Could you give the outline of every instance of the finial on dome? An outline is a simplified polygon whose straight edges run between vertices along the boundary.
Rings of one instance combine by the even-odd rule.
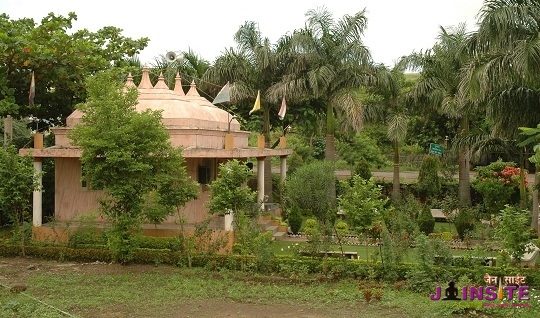
[[[138,87],[138,88],[143,89],[149,88],[153,88],[152,84],[150,80],[148,68],[146,65],[144,65],[143,70],[141,81]]]
[[[133,81],[133,77],[131,73],[132,72],[129,72],[125,85],[127,87],[136,87],[136,86]]]
[[[190,88],[186,95],[187,96],[195,96],[200,97],[200,96],[197,90],[196,85],[194,81],[193,79],[190,85]]]
[[[165,82],[164,79],[162,72],[160,72],[160,74],[158,78],[158,81],[154,87],[156,89],[168,89],[168,87]]]
[[[182,96],[185,96],[185,92],[183,90],[181,83],[181,78],[178,72],[177,73],[175,78],[175,82],[174,91],[175,92]]]

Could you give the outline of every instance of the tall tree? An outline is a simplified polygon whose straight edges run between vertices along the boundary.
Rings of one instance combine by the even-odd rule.
[[[81,160],[84,174],[90,187],[94,189],[103,189],[104,195],[100,200],[100,209],[113,226],[109,239],[109,245],[116,259],[124,263],[131,259],[135,242],[132,238],[143,220],[150,219],[156,220],[163,219],[153,215],[149,217],[145,215],[144,204],[151,194],[157,197],[159,203],[166,208],[160,210],[167,215],[172,215],[181,206],[197,196],[197,187],[195,182],[190,179],[185,168],[181,150],[173,148],[169,141],[169,135],[161,122],[161,112],[147,110],[141,113],[135,109],[137,102],[137,89],[131,88],[126,90],[120,76],[111,70],[89,78],[87,86],[89,95],[86,103],[77,106],[84,113],[80,124],[73,129],[70,135],[74,145],[79,146],[82,150]]]
[[[478,31],[471,36],[468,46],[469,54],[473,57],[464,70],[460,90],[463,95],[477,104],[482,104],[486,109],[486,113],[492,124],[492,129],[495,136],[505,138],[509,140],[516,139],[519,133],[518,126],[534,127],[540,120],[540,112],[538,112],[538,103],[540,99],[540,35],[540,2],[533,0],[486,0],[480,12],[479,26]]]
[[[528,127],[535,127],[540,120],[540,112],[538,112],[538,104],[540,100],[540,35],[540,2],[533,0],[486,0],[480,12],[479,30],[472,35],[469,45],[469,51],[473,58],[463,73],[463,78],[460,89],[465,96],[478,104],[482,104],[486,109],[486,114],[491,122],[494,136],[508,140],[518,140],[519,126]],[[534,222],[538,222],[538,193],[534,190],[532,213]]]
[[[416,84],[410,92],[410,97],[418,107],[426,109],[433,109],[452,118],[459,119],[458,139],[469,134],[469,121],[475,110],[469,100],[463,97],[458,91],[461,79],[461,71],[470,58],[465,48],[469,36],[463,23],[455,28],[446,29],[441,26],[437,43],[430,49],[424,52],[411,54],[402,60],[408,68],[421,71],[420,76]],[[459,170],[459,199],[461,204],[471,205],[470,188],[470,162],[469,147],[461,146],[458,150]]]
[[[60,123],[74,110],[74,106],[86,98],[85,78],[101,70],[109,68],[113,65],[119,67],[126,67],[130,64],[125,60],[134,56],[144,49],[149,41],[147,38],[135,39],[123,36],[121,29],[109,25],[94,32],[84,29],[76,31],[71,30],[73,22],[77,20],[76,14],[72,12],[66,17],[51,13],[37,23],[32,19],[25,18],[12,21],[7,14],[0,14],[0,116],[9,114],[15,117],[26,117],[31,114],[36,117],[46,119],[53,123]],[[35,74],[35,108],[29,108],[29,91],[32,70]]]
[[[365,117],[363,106],[357,89],[364,85],[373,85],[385,83],[386,78],[379,73],[380,68],[375,67],[368,48],[363,44],[362,37],[367,24],[367,19],[364,10],[352,15],[346,15],[336,22],[327,8],[323,7],[315,10],[309,10],[306,14],[307,19],[305,27],[294,32],[287,41],[291,51],[286,72],[282,79],[269,90],[269,96],[275,100],[285,95],[294,100],[311,100],[313,105],[321,105],[326,115],[326,146],[325,159],[335,161],[335,138],[336,124],[335,115],[341,115],[356,131],[362,127]]]

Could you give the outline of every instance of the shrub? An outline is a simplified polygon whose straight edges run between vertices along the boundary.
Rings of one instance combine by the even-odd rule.
[[[320,227],[318,221],[314,219],[310,218],[305,221],[303,231],[306,235],[315,235],[320,233]]]
[[[419,191],[421,195],[427,199],[431,199],[440,195],[441,191],[441,180],[438,174],[440,167],[440,161],[438,156],[430,155],[426,155],[423,160],[419,173],[417,186]]]
[[[330,191],[335,188],[335,175],[333,165],[328,162],[317,161],[303,166],[299,168],[292,174],[287,182],[286,189],[289,202],[291,207],[301,209],[301,211],[316,218],[322,223],[326,222],[333,214],[331,213],[335,205],[335,201],[334,192]]]
[[[349,230],[349,228],[346,222],[339,220],[335,225],[336,234],[341,238],[348,234]]]
[[[528,225],[528,210],[519,210],[521,209],[507,205],[501,212],[501,219],[495,230],[496,237],[502,241],[505,249],[509,252],[512,259],[516,262],[527,252],[525,246],[529,238]]]
[[[455,227],[460,239],[464,240],[466,234],[474,230],[475,224],[475,218],[473,212],[470,208],[466,208],[464,207],[458,212],[454,220]]]
[[[417,220],[417,223],[420,231],[425,234],[428,235],[433,232],[435,225],[435,219],[432,215],[429,206],[425,205],[424,205]]]
[[[357,175],[364,179],[369,179],[373,176],[372,175],[369,164],[365,159],[360,159],[356,164],[354,168],[354,175]]]
[[[303,219],[302,220],[302,216],[300,212],[297,208],[293,208],[290,213],[287,220],[293,234],[298,234],[301,228]]]
[[[503,162],[500,160],[484,167],[477,167],[477,177],[471,183],[471,187],[479,193],[482,197],[483,204],[488,212],[494,214],[504,209],[505,204],[515,204],[519,203],[520,168],[515,168],[516,164],[512,162]],[[527,180],[525,177],[525,183],[527,186]]]

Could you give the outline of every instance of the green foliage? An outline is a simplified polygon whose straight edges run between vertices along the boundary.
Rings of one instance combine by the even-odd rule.
[[[339,157],[344,160],[350,165],[352,166],[361,161],[368,162],[375,166],[384,166],[388,164],[388,161],[377,144],[376,140],[367,135],[362,133],[358,133],[349,141],[342,141],[338,142],[337,147]]]
[[[232,213],[234,217],[235,239],[235,243],[233,247],[233,253],[244,256],[256,256],[264,264],[271,256],[272,233],[268,232],[262,233],[256,223],[256,218],[259,212],[259,206],[254,204],[256,193],[247,186],[247,182],[252,175],[252,171],[242,162],[235,159],[227,162],[220,165],[218,176],[210,185],[211,195],[210,200],[206,203],[209,209],[209,213],[216,213],[222,215]],[[247,262],[242,262],[242,270],[249,270]]]
[[[328,162],[315,161],[309,164],[304,165],[296,170],[290,177],[286,186],[287,195],[291,207],[299,209],[304,215],[316,217],[319,221],[323,222],[333,215],[332,211],[335,205],[335,199],[331,197],[329,189],[335,186],[335,176],[332,164]]]
[[[343,180],[341,186],[345,192],[338,197],[339,205],[345,214],[347,220],[352,228],[358,233],[364,234],[375,222],[381,218],[381,214],[385,208],[388,199],[384,199],[381,194],[381,187],[376,185],[372,179],[366,180],[355,174],[352,178],[351,184]]]
[[[354,167],[354,175],[357,175],[364,179],[370,179],[372,176],[371,170],[369,164],[366,160],[362,159],[358,161]]]
[[[347,223],[343,221],[340,220],[336,222],[336,223],[334,226],[337,233],[336,233],[339,237],[343,237],[348,234],[349,234],[349,227]]]
[[[428,205],[424,205],[422,208],[417,220],[418,225],[419,229],[423,234],[428,235],[433,232],[435,225],[435,218],[432,216],[430,208]]]
[[[411,242],[417,231],[417,224],[416,220],[423,205],[414,196],[410,195],[398,202],[394,202],[394,208],[386,209],[383,214],[383,221],[390,234],[394,235],[396,237],[401,238],[405,237],[409,238],[406,247],[408,247],[410,242]]]
[[[415,238],[417,254],[417,263],[411,270],[407,272],[407,277],[410,287],[414,292],[423,293],[427,292],[433,289],[433,283],[439,281],[449,281],[449,274],[446,268],[441,271],[436,271],[434,265],[436,260],[443,265],[448,265],[451,258],[448,249],[441,240],[435,239],[429,239],[425,234],[420,234]]]
[[[218,177],[210,185],[211,194],[210,199],[206,204],[209,209],[209,213],[223,215],[230,213],[247,213],[251,211],[255,201],[256,193],[249,188],[246,184],[248,180],[252,177],[253,173],[244,163],[235,159],[221,164],[220,163]]]
[[[138,112],[135,108],[137,101],[137,89],[126,89],[118,74],[112,70],[99,73],[88,79],[87,86],[89,95],[86,103],[77,106],[83,113],[80,125],[75,126],[70,135],[74,144],[82,149],[81,161],[83,165],[83,170],[90,188],[104,190],[105,194],[100,200],[100,210],[112,224],[112,228],[108,235],[108,245],[112,249],[114,258],[122,262],[129,262],[137,245],[131,236],[138,230],[141,223],[146,220],[158,222],[175,213],[178,207],[197,197],[198,187],[188,176],[180,150],[172,147],[169,141],[169,136],[161,121],[161,113],[149,110]],[[144,209],[149,196],[153,197],[154,203],[161,205],[161,209]]]
[[[302,216],[300,212],[297,208],[295,208],[291,210],[287,219],[289,225],[293,234],[298,234],[301,228],[303,219],[302,220]]]
[[[34,190],[39,189],[38,179],[42,175],[35,174],[33,167],[32,158],[27,156],[19,156],[17,150],[13,145],[6,148],[0,148],[0,213],[7,217],[15,226],[15,232],[19,235],[23,257],[25,252],[24,248],[26,236],[24,224],[29,218],[29,214],[31,206],[29,198]]]
[[[94,32],[84,29],[74,31],[73,26],[77,19],[77,15],[71,11],[67,16],[50,13],[37,23],[33,19],[23,18],[12,21],[7,14],[0,14],[0,66],[0,101],[0,117],[7,113],[12,115],[16,114],[23,118],[32,115],[56,123],[61,122],[74,110],[73,106],[86,98],[85,79],[101,70],[109,69],[112,65],[123,68],[125,72],[139,70],[139,66],[136,68],[130,67],[130,59],[146,47],[148,43],[148,38],[133,39],[122,35],[122,30],[112,26],[105,26]],[[34,108],[28,107],[28,88],[30,84],[31,70],[35,71],[36,95]]]
[[[107,243],[107,239],[105,231],[103,229],[99,229],[95,220],[96,218],[95,213],[90,213],[79,216],[78,223],[74,231],[70,233],[68,242],[68,246],[75,248],[92,246],[101,245],[105,246]]]
[[[527,252],[525,246],[529,239],[529,233],[527,224],[529,219],[528,217],[529,213],[527,210],[521,210],[513,206],[506,205],[504,209],[501,212],[501,218],[495,228],[495,237],[503,242],[503,246],[507,250],[514,261],[519,261],[523,255]]]
[[[405,144],[410,145],[415,145],[420,147],[423,149],[423,153],[427,153],[430,143],[436,143],[444,139],[444,135],[443,131],[447,131],[448,118],[434,112],[428,112],[421,115],[411,116],[407,131],[407,135],[405,140]]]
[[[441,182],[440,178],[438,174],[441,165],[439,157],[435,155],[425,155],[419,172],[418,181],[418,188],[421,194],[428,198],[428,199],[436,197],[440,194],[441,190]]]
[[[319,234],[321,230],[320,229],[320,225],[318,221],[315,219],[309,218],[304,222],[303,228],[302,232],[303,231],[306,235],[311,236]]]
[[[454,224],[457,232],[461,240],[465,240],[465,235],[473,231],[475,227],[475,223],[476,219],[474,211],[470,208],[462,207],[457,214],[454,220]]]
[[[519,200],[520,168],[516,168],[514,162],[504,162],[499,160],[484,167],[476,167],[477,174],[476,178],[471,183],[471,187],[482,195],[483,203],[488,213],[496,214],[503,209],[506,204],[517,204]]]

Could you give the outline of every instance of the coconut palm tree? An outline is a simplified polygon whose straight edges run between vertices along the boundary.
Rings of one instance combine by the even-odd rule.
[[[470,58],[465,49],[469,35],[464,24],[448,30],[442,27],[440,29],[438,40],[432,48],[424,52],[414,53],[406,57],[401,61],[408,69],[421,71],[420,76],[416,84],[410,92],[410,97],[418,107],[424,107],[428,109],[433,109],[447,116],[459,119],[459,132],[457,137],[467,136],[469,132],[469,118],[474,114],[475,110],[469,101],[459,94],[458,90],[461,79],[461,70]],[[470,188],[470,161],[469,150],[467,146],[458,147],[459,181],[458,189],[460,204],[471,205]]]
[[[244,105],[242,113],[247,113],[255,101],[258,91],[260,91],[262,118],[262,132],[265,137],[265,147],[270,148],[270,143],[271,120],[278,115],[272,116],[270,110],[278,106],[278,102],[268,99],[268,90],[274,82],[278,81],[283,68],[284,63],[282,63],[285,40],[280,40],[277,45],[272,45],[269,39],[263,36],[255,22],[247,20],[233,36],[238,48],[230,48],[225,51],[204,74],[203,79],[209,82],[222,83],[231,82],[231,100],[238,105]],[[272,197],[271,162],[269,157],[265,162],[265,194],[271,201]]]
[[[361,128],[365,119],[364,108],[358,88],[365,85],[372,85],[385,84],[390,81],[381,70],[373,62],[368,48],[363,44],[362,37],[367,24],[367,19],[364,10],[352,15],[345,15],[340,20],[336,21],[325,7],[309,10],[306,14],[307,20],[304,28],[294,31],[287,39],[287,44],[290,49],[288,57],[285,74],[280,81],[269,89],[269,98],[276,101],[285,96],[294,101],[311,100],[313,104],[323,105],[326,116],[326,142],[325,159],[334,161],[336,156],[335,143],[336,115],[344,119],[347,124],[357,130]]]

